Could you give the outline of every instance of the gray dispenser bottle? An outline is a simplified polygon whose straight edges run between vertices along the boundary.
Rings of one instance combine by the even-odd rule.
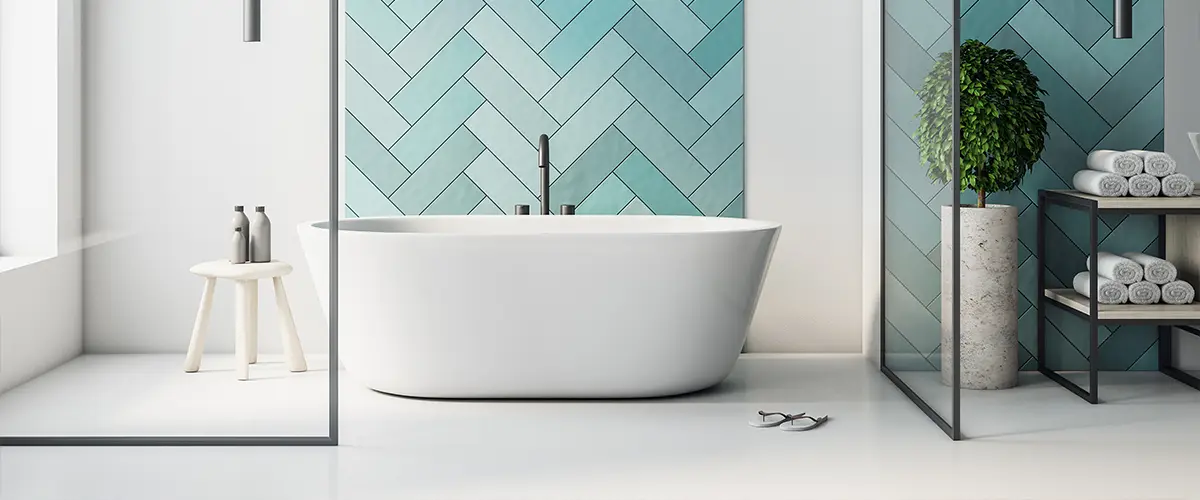
[[[235,227],[233,233],[231,244],[230,263],[235,264],[245,264],[248,260],[248,256],[246,252],[247,247],[246,246],[247,239],[245,237],[241,227]]]
[[[240,230],[244,243],[244,249],[241,251],[246,255],[248,260],[250,250],[249,246],[250,228],[250,224],[249,220],[244,212],[244,206],[238,205],[233,207],[235,212],[232,223],[232,227],[236,231]]]
[[[256,206],[255,211],[250,220],[250,225],[249,240],[250,246],[249,257],[251,262],[260,263],[271,262],[271,227],[269,218],[265,215],[265,206]]]

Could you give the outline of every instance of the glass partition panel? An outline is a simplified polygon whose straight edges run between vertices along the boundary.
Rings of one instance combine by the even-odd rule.
[[[1133,7],[1133,35],[1118,38],[1111,5],[1079,0],[1014,2],[983,0],[938,3],[886,0],[883,24],[883,206],[884,372],[952,436],[992,436],[1072,426],[1072,417],[1038,421],[996,417],[1005,409],[1027,404],[1031,388],[1061,386],[1062,396],[1103,404],[1105,390],[1119,398],[1142,377],[1136,371],[1161,371],[1189,385],[1197,385],[1187,370],[1176,370],[1180,349],[1189,349],[1186,339],[1172,339],[1169,317],[1155,316],[1153,305],[1102,320],[1075,282],[1095,266],[1099,252],[1136,252],[1172,258],[1172,242],[1164,213],[1186,213],[1162,197],[1143,198],[1136,206],[1097,202],[1073,194],[1075,173],[1088,166],[1088,153],[1098,150],[1164,150],[1163,1],[1143,0]],[[1013,162],[996,162],[995,144],[982,144],[980,137],[991,137],[997,142],[1028,137],[1028,141],[1004,150]],[[970,85],[951,114],[945,100],[955,85]],[[950,66],[963,69],[961,82],[947,81]],[[1121,372],[1104,375],[1111,389],[1099,384],[1100,371]],[[956,59],[946,55],[958,46]]]
[[[885,0],[882,25],[883,149],[882,182],[883,304],[881,360],[884,372],[948,434],[956,436],[957,393],[954,356],[956,280],[954,258],[958,158],[957,154],[955,94],[959,88],[955,79],[958,7],[956,0],[909,1]]]
[[[26,237],[33,243],[5,248],[31,257],[29,265],[0,274],[0,302],[5,303],[0,401],[0,444],[170,444],[175,443],[332,444],[331,330],[321,300],[330,292],[328,243],[303,242],[297,228],[307,221],[328,219],[337,177],[330,172],[336,81],[330,71],[337,30],[331,25],[337,2],[311,0],[244,19],[243,2],[121,1],[8,2],[3,17],[29,25],[28,48],[58,59],[59,72],[29,69],[18,79],[39,115],[39,144],[58,143],[20,168],[44,171],[48,183],[30,182]],[[5,113],[21,111],[6,101],[0,107]]]
[[[1083,0],[1035,0],[1019,7],[1000,0],[978,0],[962,12],[962,40],[976,40],[997,51],[1010,50],[1021,65],[1009,67],[1036,77],[1045,116],[1044,148],[1039,150],[1032,167],[1014,189],[988,196],[989,203],[1009,205],[1020,214],[1016,254],[1018,271],[1017,386],[1009,390],[963,391],[963,433],[971,437],[1014,435],[1077,427],[1078,415],[1048,409],[1036,418],[995,418],[1002,408],[1029,406],[1037,390],[1054,389],[1065,408],[1074,408],[1080,397],[1094,403],[1144,397],[1155,379],[1177,389],[1191,390],[1153,372],[1160,368],[1159,356],[1171,347],[1152,308],[1134,312],[1140,320],[1102,323],[1092,318],[1088,299],[1075,288],[1076,279],[1082,277],[1086,293],[1090,258],[1101,251],[1119,254],[1134,252],[1167,257],[1161,211],[1168,197],[1142,197],[1141,210],[1124,211],[1102,208],[1067,192],[1076,189],[1076,173],[1088,168],[1088,154],[1097,150],[1164,150],[1164,1],[1144,0],[1134,3],[1132,37],[1117,38],[1122,30],[1114,30],[1114,5]],[[1132,287],[1144,294],[1155,289],[1147,282]],[[1103,424],[1124,425],[1118,417]],[[1097,71],[1074,71],[1083,64]]]

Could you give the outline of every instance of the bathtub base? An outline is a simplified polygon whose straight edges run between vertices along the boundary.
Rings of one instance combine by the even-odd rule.
[[[603,392],[581,391],[558,395],[520,395],[516,392],[512,395],[489,395],[465,393],[460,395],[447,395],[443,393],[438,395],[415,393],[410,391],[396,392],[378,389],[364,384],[368,389],[383,395],[412,399],[442,401],[489,400],[598,400],[621,399],[651,399],[676,397],[708,391],[720,385],[723,380],[716,383],[698,388],[679,391],[671,391],[659,393],[648,393],[644,391]]]
[[[661,371],[648,367],[633,369],[606,380],[592,375],[598,371],[579,371],[548,376],[522,376],[532,372],[509,366],[487,372],[464,369],[455,374],[445,372],[430,376],[428,368],[420,367],[415,370],[389,370],[383,374],[366,366],[356,370],[352,364],[347,366],[348,376],[375,392],[407,398],[460,400],[487,399],[640,399],[678,396],[706,390],[721,384],[732,371],[738,355],[734,355],[732,359],[712,360],[706,368],[690,368],[690,373],[664,380]]]

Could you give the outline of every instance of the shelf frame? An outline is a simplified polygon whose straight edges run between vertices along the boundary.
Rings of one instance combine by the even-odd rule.
[[[1075,191],[1042,189],[1038,191],[1037,256],[1045,255],[1047,214],[1049,206],[1054,205],[1085,212],[1089,219],[1089,266],[1090,286],[1086,312],[1080,311],[1046,289],[1045,264],[1040,261],[1037,267],[1038,296],[1037,301],[1037,327],[1038,371],[1047,377],[1091,404],[1099,404],[1098,376],[1099,346],[1098,330],[1101,325],[1128,324],[1157,325],[1159,346],[1159,371],[1200,391],[1200,379],[1173,366],[1174,344],[1173,328],[1200,336],[1200,330],[1187,322],[1196,320],[1165,317],[1121,318],[1101,318],[1100,304],[1094,299],[1098,293],[1098,220],[1101,213],[1156,215],[1158,220],[1158,256],[1165,259],[1168,255],[1168,216],[1200,215],[1200,197],[1194,196],[1182,198],[1104,198]],[[1084,388],[1064,377],[1046,364],[1046,305],[1058,307],[1086,321],[1089,326],[1088,373],[1088,388]]]

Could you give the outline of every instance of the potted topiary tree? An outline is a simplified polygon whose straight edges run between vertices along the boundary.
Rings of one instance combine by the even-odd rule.
[[[938,182],[952,182],[957,153],[960,181],[957,192],[974,191],[978,204],[962,206],[960,214],[960,340],[961,386],[970,389],[1002,389],[1016,386],[1018,366],[1017,311],[1017,270],[1018,210],[1010,205],[987,204],[987,195],[1015,189],[1043,153],[1047,126],[1045,108],[1040,96],[1046,93],[1025,63],[1013,50],[992,48],[977,40],[966,40],[961,47],[959,139],[959,151],[952,151],[953,116],[950,96],[951,86],[952,53],[941,54],[918,94],[923,103],[917,137],[921,160],[927,165],[929,177]],[[942,206],[942,379],[949,384],[952,349],[953,263],[952,206]]]

